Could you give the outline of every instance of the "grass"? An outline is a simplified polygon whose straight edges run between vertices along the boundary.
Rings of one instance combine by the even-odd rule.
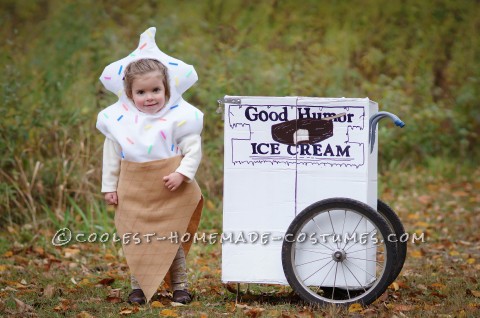
[[[221,284],[221,245],[204,243],[194,245],[188,260],[191,289],[197,296],[191,305],[173,308],[169,298],[161,298],[155,303],[138,307],[127,304],[125,300],[130,290],[128,271],[121,250],[121,246],[110,241],[103,243],[74,243],[61,247],[53,247],[50,241],[56,228],[43,228],[36,235],[30,226],[13,226],[0,236],[0,268],[2,275],[0,282],[1,307],[5,315],[16,311],[15,298],[33,307],[33,311],[40,317],[52,317],[73,316],[87,313],[95,317],[117,317],[121,312],[132,317],[180,316],[185,317],[219,317],[223,316],[244,317],[308,317],[312,316],[335,317],[339,316],[376,317],[406,316],[439,317],[475,317],[480,309],[479,286],[480,252],[476,243],[480,238],[476,226],[479,222],[480,184],[480,171],[479,167],[464,168],[460,177],[452,179],[450,169],[456,170],[454,165],[445,163],[445,174],[438,173],[431,167],[418,167],[413,170],[386,171],[381,176],[381,198],[390,204],[399,215],[410,235],[424,233],[425,241],[409,242],[407,260],[401,274],[384,295],[367,308],[313,307],[301,302],[288,287],[263,285],[249,285],[250,293],[238,298]],[[214,206],[214,210],[206,209],[200,231],[215,232],[221,228],[220,210]],[[89,232],[96,225],[85,221],[81,215],[76,213],[79,222],[67,223],[74,232]],[[106,222],[113,223],[111,214],[104,210]],[[244,293],[248,287],[243,283],[240,287]]]

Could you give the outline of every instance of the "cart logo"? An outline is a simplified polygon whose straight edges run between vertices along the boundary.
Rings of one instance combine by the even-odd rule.
[[[227,105],[227,110],[229,130],[225,138],[230,139],[232,152],[232,163],[236,165],[251,164],[272,164],[287,165],[296,164],[328,166],[353,166],[357,168],[364,165],[365,151],[368,138],[368,134],[365,123],[365,109],[361,106],[355,106],[347,107],[343,106],[275,105]]]

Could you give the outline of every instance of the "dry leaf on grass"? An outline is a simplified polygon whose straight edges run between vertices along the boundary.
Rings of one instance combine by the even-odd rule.
[[[474,290],[466,289],[466,293],[467,295],[471,295],[477,298],[480,298],[480,291]]]
[[[348,309],[348,312],[351,313],[361,312],[363,309],[363,308],[360,304],[356,303],[352,304],[351,304]]]
[[[43,296],[47,299],[51,299],[55,294],[55,288],[53,284],[49,284],[51,285],[47,285],[43,291]]]
[[[165,307],[161,302],[157,301],[154,301],[151,303],[151,307],[154,308],[161,308]]]
[[[255,318],[260,317],[263,311],[265,311],[265,309],[257,307],[255,308],[247,309],[243,311],[244,314],[249,317]]]
[[[23,313],[30,312],[34,312],[34,308],[31,306],[27,304],[16,298],[14,298],[15,303],[17,311],[17,313]]]
[[[303,310],[299,311],[296,315],[295,313],[295,318],[313,318],[315,317],[313,313],[311,311],[307,310]]]
[[[115,280],[114,278],[106,278],[102,279],[95,284],[105,285],[103,286],[112,285]]]
[[[96,318],[87,312],[85,311],[83,311],[81,312],[78,314],[77,314],[76,318]]]
[[[112,303],[120,303],[124,301],[120,298],[121,297],[112,296],[107,296],[106,299],[107,302]]]
[[[160,312],[160,316],[165,317],[178,317],[178,315],[176,311],[169,309],[165,309]]]
[[[139,310],[140,309],[136,306],[131,308],[128,307],[122,308],[120,312],[119,311],[119,315],[129,315],[135,313],[137,313]]]

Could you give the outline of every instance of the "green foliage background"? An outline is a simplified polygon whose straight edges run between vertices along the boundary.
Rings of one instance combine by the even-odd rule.
[[[436,165],[444,159],[461,165],[478,164],[480,152],[476,145],[480,129],[479,93],[480,87],[480,4],[476,1],[382,1],[378,0],[358,1],[244,1],[153,1],[133,0],[101,1],[43,0],[35,1],[1,0],[0,5],[0,114],[0,197],[1,223],[32,222],[36,227],[51,221],[65,222],[65,214],[80,211],[86,221],[99,213],[102,135],[94,129],[98,111],[114,102],[117,98],[104,90],[97,78],[106,65],[136,49],[139,34],[152,25],[157,27],[156,43],[165,52],[195,66],[201,80],[184,95],[188,101],[202,109],[206,116],[204,135],[204,159],[198,177],[206,197],[212,226],[218,226],[222,194],[223,123],[216,111],[218,99],[226,95],[246,95],[348,97],[368,97],[378,102],[381,109],[397,113],[408,125],[403,129],[393,129],[391,124],[380,124],[382,168],[400,169],[417,165]]]

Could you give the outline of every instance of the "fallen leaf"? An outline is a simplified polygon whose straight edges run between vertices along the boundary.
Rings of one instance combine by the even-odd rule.
[[[207,210],[208,208],[210,211],[214,211],[215,209],[215,205],[211,200],[207,200],[206,203]]]
[[[421,251],[419,250],[413,250],[410,252],[410,256],[416,258],[421,258],[423,255]]]
[[[359,303],[354,303],[349,306],[348,311],[350,313],[360,312],[364,309],[363,308]]]
[[[161,302],[157,301],[154,301],[151,303],[151,307],[154,308],[161,308],[165,307]]]
[[[434,296],[444,299],[445,298],[447,298],[447,296],[436,292],[432,292],[431,295]]]
[[[480,298],[480,291],[467,289],[466,292],[467,295],[471,295],[477,298]]]
[[[476,259],[474,258],[469,258],[466,260],[467,264],[471,264],[470,265],[475,263],[476,261]]]
[[[66,258],[70,258],[75,256],[80,253],[80,249],[72,248],[64,248],[64,250],[63,251]]]
[[[260,317],[260,316],[265,309],[257,307],[255,308],[248,309],[243,312],[246,316],[254,318]]]
[[[7,270],[7,266],[5,265],[0,265],[0,272],[3,272]]]
[[[314,314],[310,311],[306,310],[303,310],[301,311],[296,314],[295,313],[295,318],[314,318]]]
[[[16,298],[14,298],[15,303],[17,311],[17,313],[21,313],[34,312],[34,308],[31,306],[27,304]]]
[[[422,195],[417,198],[420,203],[426,205],[427,205],[432,202],[432,197],[427,195]]]
[[[129,315],[133,313],[133,310],[129,308],[123,308],[119,313],[119,315]]]
[[[88,312],[84,311],[80,312],[79,314],[77,314],[76,318],[94,318],[94,316],[90,315]]]
[[[441,290],[446,289],[447,287],[446,285],[439,283],[434,283],[429,286],[433,287],[434,289]]]
[[[97,282],[97,284],[100,284],[105,286],[110,285],[112,285],[115,280],[114,278],[104,278]]]
[[[395,290],[396,291],[398,291],[400,288],[398,283],[397,282],[393,282],[389,287]]]
[[[172,302],[169,304],[173,307],[178,307],[185,306],[184,304],[176,302]]]
[[[44,249],[41,247],[35,247],[34,246],[33,251],[40,256],[43,256],[45,253]]]
[[[120,303],[124,301],[119,297],[113,296],[107,296],[106,301],[110,303]]]
[[[51,285],[47,285],[43,291],[43,296],[47,299],[51,299],[55,294],[55,289],[54,285],[50,284]]]
[[[238,303],[238,304],[235,305],[235,307],[242,309],[249,309],[253,308],[247,305]]]
[[[461,254],[457,251],[455,250],[454,250],[453,250],[449,252],[449,255],[452,256],[457,256]]]
[[[3,256],[8,258],[9,257],[13,256],[13,252],[12,251],[8,251],[4,253]]]
[[[120,297],[121,295],[121,288],[117,288],[115,289],[111,289],[108,296],[111,297]]]
[[[160,312],[160,316],[169,317],[178,317],[178,315],[176,311],[169,309],[165,309]]]
[[[82,279],[78,284],[78,286],[87,286],[91,285],[90,281],[86,278]]]
[[[117,258],[113,255],[109,253],[108,253],[106,254],[105,254],[104,258],[109,261],[117,260],[115,259]]]

